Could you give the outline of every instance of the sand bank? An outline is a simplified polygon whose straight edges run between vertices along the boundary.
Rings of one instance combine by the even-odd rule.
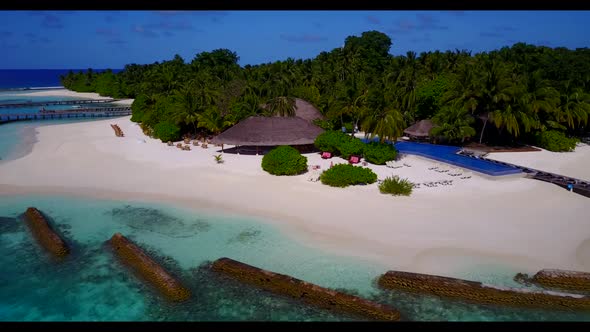
[[[96,93],[84,93],[76,92],[65,89],[53,89],[49,90],[44,90],[17,94],[20,96],[43,97],[69,97],[73,98],[94,99],[100,100],[111,99],[111,97],[103,97]],[[134,99],[123,99],[116,102],[116,104],[127,105],[131,105]]]
[[[89,197],[167,202],[197,209],[204,209],[255,216],[275,225],[304,244],[372,261],[392,269],[459,277],[470,267],[502,266],[527,273],[533,273],[543,268],[553,268],[590,271],[590,252],[586,249],[590,233],[587,216],[588,198],[564,190],[554,185],[520,177],[512,177],[493,179],[463,170],[471,178],[463,180],[427,169],[436,165],[450,169],[456,168],[409,155],[398,163],[411,165],[393,169],[382,166],[370,166],[380,177],[396,174],[418,183],[453,179],[454,185],[433,188],[422,186],[410,197],[394,197],[380,194],[376,184],[340,189],[308,181],[310,174],[288,177],[271,176],[260,168],[261,156],[223,153],[224,164],[217,164],[213,156],[222,152],[218,147],[203,148],[191,146],[192,151],[182,151],[145,136],[137,124],[125,118],[39,127],[33,151],[23,158],[0,165],[0,194],[33,193],[57,193]],[[318,154],[307,154],[310,165],[319,165],[325,170],[331,163],[346,162],[338,157],[323,161]],[[115,137],[110,123],[117,123],[125,134],[124,138]],[[560,167],[581,167],[566,161]],[[590,151],[583,150],[574,153],[582,155]]]

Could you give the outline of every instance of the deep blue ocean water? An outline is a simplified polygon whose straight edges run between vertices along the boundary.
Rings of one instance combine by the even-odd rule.
[[[0,69],[0,90],[7,89],[19,89],[45,87],[53,87],[62,86],[59,77],[61,75],[66,75],[69,71],[69,69],[33,69],[29,70],[13,69]],[[72,69],[75,72],[84,71],[87,69]],[[103,70],[98,69],[93,71],[98,72]],[[113,70],[113,72],[118,72],[121,70]]]

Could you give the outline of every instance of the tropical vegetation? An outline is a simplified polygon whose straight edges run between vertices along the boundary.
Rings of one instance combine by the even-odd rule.
[[[329,152],[334,155],[338,155],[346,159],[353,155],[361,156],[363,153],[365,145],[359,138],[347,135],[340,131],[330,130],[332,131],[327,131],[317,136],[314,142],[315,147],[324,152]]]
[[[397,176],[392,176],[384,179],[379,185],[379,189],[381,193],[386,194],[390,194],[396,196],[407,196],[411,195],[414,186],[413,183],[406,179],[402,179]]]
[[[388,161],[396,160],[397,152],[393,145],[385,143],[374,142],[370,142],[364,146],[363,155],[366,161],[373,164],[380,165],[384,165]]]
[[[271,174],[276,175],[295,175],[303,173],[307,170],[307,157],[301,155],[298,150],[290,146],[279,146],[266,153],[262,159],[262,169]]]
[[[189,62],[177,55],[171,60],[142,65],[129,63],[122,71],[93,71],[71,72],[61,77],[63,86],[76,91],[93,92],[118,98],[134,98],[132,121],[141,122],[145,131],[157,135],[156,126],[163,122],[167,128],[178,127],[180,136],[200,133],[217,134],[250,115],[268,115],[293,116],[294,97],[305,99],[317,107],[326,118],[316,123],[326,130],[340,130],[344,127],[347,133],[356,127],[382,142],[398,138],[406,127],[422,119],[432,119],[437,126],[432,135],[450,144],[464,144],[471,141],[490,144],[512,145],[522,143],[548,145],[547,141],[535,139],[547,131],[555,131],[566,137],[586,136],[590,110],[590,48],[581,48],[573,50],[561,47],[555,48],[519,43],[493,51],[474,54],[467,50],[436,51],[417,53],[410,51],[403,55],[391,55],[391,38],[379,31],[367,31],[358,36],[347,36],[343,46],[320,53],[313,59],[288,59],[264,64],[240,66],[237,53],[224,48],[196,54]]]
[[[559,152],[566,151],[573,151],[578,141],[576,138],[568,138],[561,132],[553,130],[538,132],[536,136],[538,146],[542,146],[549,151]]]
[[[371,169],[352,165],[350,164],[337,164],[325,171],[320,176],[320,181],[324,184],[334,187],[346,187],[352,185],[367,184],[371,184],[377,181],[377,176]]]

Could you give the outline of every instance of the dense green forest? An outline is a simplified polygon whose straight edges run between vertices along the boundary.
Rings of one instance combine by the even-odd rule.
[[[518,143],[544,144],[548,141],[564,141],[565,146],[575,144],[575,138],[585,134],[590,112],[590,49],[551,48],[520,43],[494,51],[475,54],[465,50],[424,52],[418,55],[413,51],[399,57],[389,54],[392,42],[388,36],[378,31],[368,31],[359,36],[348,36],[343,47],[324,52],[312,59],[291,59],[253,66],[240,66],[238,54],[224,48],[198,54],[188,63],[177,54],[172,60],[143,65],[130,64],[117,74],[111,71],[70,73],[61,77],[62,84],[69,89],[82,92],[94,92],[116,98],[134,98],[132,120],[141,123],[145,132],[165,141],[196,132],[219,133],[246,117],[257,114],[293,115],[294,98],[302,98],[312,103],[326,116],[326,120],[316,123],[325,129],[351,128],[356,125],[361,130],[384,139],[394,139],[402,135],[402,130],[420,119],[432,119],[437,126],[431,133],[446,143],[459,144],[470,141],[506,145]]]

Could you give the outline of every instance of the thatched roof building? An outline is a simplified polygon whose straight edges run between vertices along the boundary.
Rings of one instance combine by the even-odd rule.
[[[217,136],[212,141],[213,144],[226,144],[244,146],[267,146],[290,145],[302,145],[313,144],[317,136],[324,131],[301,117],[272,117],[252,116],[238,123]]]
[[[296,110],[295,111],[295,116],[299,117],[308,121],[311,122],[317,119],[322,119],[324,118],[320,111],[316,108],[310,103],[302,99],[296,98],[295,101]]]
[[[404,134],[405,134],[413,138],[426,138],[430,137],[430,133],[431,129],[435,126],[432,122],[431,120],[421,120],[409,127],[404,130]]]
[[[220,134],[212,140],[212,144],[225,144],[243,146],[267,146],[290,145],[304,145],[313,144],[316,137],[324,131],[324,130],[311,123],[314,120],[323,118],[322,114],[310,103],[296,97],[295,102],[295,117],[286,117],[276,116],[272,117],[254,116],[248,118],[231,127]]]
[[[308,121],[312,122],[317,119],[324,119],[324,117],[318,109],[310,103],[304,100],[299,98],[295,98],[295,116],[299,117]],[[268,105],[264,104],[260,106],[263,109],[267,109]]]

